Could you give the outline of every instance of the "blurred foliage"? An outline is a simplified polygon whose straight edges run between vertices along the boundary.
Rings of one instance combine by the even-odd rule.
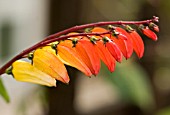
[[[118,16],[120,18],[118,19],[125,20],[135,20],[136,18],[136,16],[139,10],[141,5],[143,2],[143,0],[139,0],[136,2],[133,0],[92,0],[94,5],[98,10],[101,14],[103,16],[107,19],[113,20],[117,20]]]
[[[170,107],[165,107],[167,108],[162,109],[159,111],[158,111],[156,115],[170,115]]]
[[[148,109],[153,109],[154,107],[154,103],[153,94],[148,78],[148,76],[141,66],[139,64],[135,63],[135,61],[131,59],[132,60],[128,60],[125,62],[120,63],[122,64],[117,64],[116,69],[114,73],[110,73],[106,67],[107,66],[103,66],[103,69],[101,73],[104,77],[105,78],[115,86],[118,88],[118,93],[119,91],[121,95],[123,99],[124,99],[128,102],[134,104],[138,106],[142,109],[148,111]]]
[[[0,79],[0,94],[6,102],[9,102],[10,100],[9,96],[5,88],[1,78]]]

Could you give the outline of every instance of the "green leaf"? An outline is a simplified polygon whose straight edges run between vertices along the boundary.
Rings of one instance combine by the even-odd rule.
[[[9,96],[4,86],[1,78],[0,79],[0,94],[4,99],[7,103],[8,102],[10,101]]]
[[[123,61],[121,64],[117,64],[115,72],[111,73],[108,71],[106,67],[103,67],[103,72],[102,70],[101,74],[104,74],[106,79],[110,81],[113,85],[117,87],[123,99],[138,106],[142,109],[144,110],[153,109],[154,107],[154,102],[155,104],[153,97],[153,92],[150,85],[149,81],[148,77],[149,78],[145,71],[144,72],[143,68],[133,61],[133,62],[129,60],[124,63]]]

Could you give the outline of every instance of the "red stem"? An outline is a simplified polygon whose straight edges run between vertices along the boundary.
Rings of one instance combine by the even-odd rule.
[[[137,25],[142,24],[147,24],[151,22],[158,22],[158,17],[155,17],[154,15],[153,19],[141,21],[116,21],[100,22],[88,24],[77,26],[72,27],[67,29],[51,35],[47,37],[43,40],[31,47],[25,50],[24,50],[13,58],[3,66],[0,69],[0,75],[6,72],[4,71],[10,66],[11,66],[12,63],[17,60],[23,58],[23,56],[38,48],[39,47],[41,47],[48,44],[52,42],[66,39],[70,37],[80,36],[95,35],[100,35],[109,33],[109,30],[108,32],[100,33],[82,33],[70,35],[62,36],[60,35],[62,35],[72,32],[76,32],[75,31],[87,28],[99,26],[112,25],[117,24],[115,25],[129,24],[133,24]],[[61,36],[62,37],[58,37],[60,36]]]

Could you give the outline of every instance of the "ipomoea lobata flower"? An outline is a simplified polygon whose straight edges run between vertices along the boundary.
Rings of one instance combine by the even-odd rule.
[[[29,82],[43,85],[51,87],[52,86],[56,86],[56,82],[55,78],[54,78],[40,70],[35,67],[28,62],[23,61],[19,60],[15,61],[12,65],[12,74],[16,80],[24,82]]]
[[[46,46],[50,48],[47,49],[47,48],[42,49],[38,49],[34,52],[32,61],[33,65],[34,66],[40,70],[46,73],[57,80],[58,80],[64,83],[69,83],[69,79],[70,80],[66,69],[63,63],[61,62],[53,51],[53,50],[50,46]]]

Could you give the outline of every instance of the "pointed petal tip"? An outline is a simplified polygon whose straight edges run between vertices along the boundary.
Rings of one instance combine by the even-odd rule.
[[[63,80],[66,82],[63,83],[69,84],[70,79],[71,78],[67,77]]]

